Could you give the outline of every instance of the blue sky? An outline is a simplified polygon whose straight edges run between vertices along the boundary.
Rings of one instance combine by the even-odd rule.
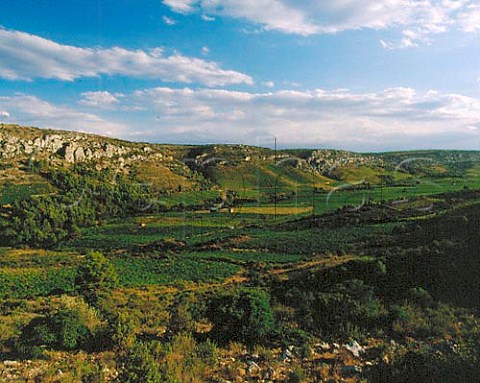
[[[0,11],[0,121],[96,133],[138,141],[178,143],[238,143],[270,146],[275,136],[282,147],[329,147],[365,151],[429,148],[480,149],[480,0],[203,0],[2,0]]]

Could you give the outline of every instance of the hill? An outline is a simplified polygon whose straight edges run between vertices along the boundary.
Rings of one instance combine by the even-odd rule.
[[[270,149],[241,145],[217,145],[191,146],[137,143],[82,133],[52,130],[43,130],[34,128],[0,124],[0,182],[24,180],[39,181],[28,173],[28,167],[39,160],[53,167],[69,166],[80,163],[87,164],[97,170],[110,169],[127,174],[135,174],[138,179],[151,184],[158,190],[196,190],[216,187],[227,190],[244,191],[280,186],[289,189],[307,185],[329,189],[339,182],[357,182],[382,183],[382,174],[399,179],[406,175],[417,175],[421,173],[436,176],[461,176],[477,171],[476,162],[480,161],[480,151],[420,151],[367,154],[336,150],[310,150],[306,149],[274,151]]]
[[[0,124],[0,381],[10,382],[31,381],[116,383],[135,382],[352,382],[477,382],[479,361],[479,250],[480,210],[479,152],[427,151],[380,153],[358,153],[336,150],[277,150],[241,145],[165,145],[130,142],[92,135]]]

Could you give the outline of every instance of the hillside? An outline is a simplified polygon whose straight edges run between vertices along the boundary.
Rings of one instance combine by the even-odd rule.
[[[434,151],[363,154],[336,150],[277,150],[241,145],[178,146],[128,142],[99,136],[0,124],[0,381],[10,383],[29,381],[91,383],[196,383],[299,382],[386,383],[477,382],[480,357],[479,277],[480,183],[479,152]]]
[[[357,183],[361,182],[378,183],[382,181],[381,175],[389,175],[400,180],[407,174],[423,173],[456,176],[461,176],[477,170],[476,164],[480,159],[480,151],[421,151],[366,154],[335,150],[277,150],[241,145],[219,145],[189,146],[136,143],[82,133],[40,129],[0,124],[0,182],[4,183],[12,180],[39,181],[28,173],[28,167],[37,161],[45,162],[54,167],[69,166],[80,163],[91,165],[97,170],[110,169],[127,174],[135,174],[138,179],[151,184],[158,190],[196,190],[207,187],[218,187],[226,190],[245,191],[279,186],[288,189],[307,185],[329,189],[339,182]]]

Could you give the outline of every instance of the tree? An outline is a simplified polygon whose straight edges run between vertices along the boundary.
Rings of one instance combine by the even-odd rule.
[[[147,346],[143,343],[137,341],[124,359],[122,364],[123,364],[119,375],[116,380],[116,383],[159,383],[163,382],[159,367],[149,351]]]
[[[207,310],[207,315],[213,324],[212,334],[217,338],[220,343],[226,343],[229,341],[240,341],[252,344],[260,342],[270,333],[274,326],[273,311],[270,305],[269,296],[266,292],[256,289],[241,289],[233,292],[225,293],[213,298]]]
[[[112,265],[102,253],[93,251],[86,254],[83,264],[79,267],[75,282],[77,289],[86,299],[89,303],[93,304],[97,303],[98,296],[103,293],[117,286],[118,284],[118,277]]]
[[[28,357],[40,355],[42,346],[56,349],[69,351],[87,347],[92,339],[93,335],[84,322],[81,313],[74,309],[62,308],[55,312],[43,317],[34,318],[23,330],[17,345],[17,351]]]

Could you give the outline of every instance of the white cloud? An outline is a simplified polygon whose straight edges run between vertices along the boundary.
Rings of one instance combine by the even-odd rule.
[[[256,144],[259,137],[277,137],[281,144],[290,146],[333,147],[361,150],[375,150],[436,147],[473,148],[480,143],[480,132],[471,127],[480,128],[480,99],[454,94],[445,94],[432,91],[421,94],[410,88],[394,88],[372,93],[355,93],[345,89],[302,91],[286,90],[264,93],[239,92],[215,89],[175,89],[162,87],[137,91],[122,98],[121,104],[144,107],[142,112],[128,114],[133,119],[139,119],[135,126],[148,126],[149,131],[142,134],[141,130],[136,130],[136,136],[146,140],[177,142],[233,142]]]
[[[197,1],[193,0],[164,0],[163,3],[169,6],[173,10],[177,12],[184,13],[191,12],[193,9],[193,4]]]
[[[204,12],[210,14],[244,19],[261,26],[267,30],[273,30],[305,36],[322,33],[336,33],[348,30],[367,28],[372,29],[401,28],[404,32],[404,36],[400,42],[391,42],[386,45],[391,48],[395,46],[404,47],[412,46],[429,41],[433,35],[453,29],[469,33],[480,31],[480,5],[478,0],[366,0],[362,1],[354,0],[322,1],[318,0],[245,0],[241,1],[233,0],[162,0],[174,11],[183,13]]]
[[[4,110],[0,111],[0,117],[4,118],[8,118],[10,117],[10,113],[7,111],[2,111]]]
[[[459,23],[464,31],[468,33],[480,32],[480,7],[478,4],[474,5],[475,4],[469,4],[463,11],[459,13]]]
[[[94,107],[102,109],[112,109],[115,105],[119,103],[119,98],[123,97],[123,94],[112,94],[106,91],[99,91],[97,92],[85,92],[80,95],[83,97],[79,102],[79,103],[86,106]]]
[[[203,20],[208,22],[215,21],[215,18],[204,14],[202,15],[201,16],[201,17]]]
[[[275,82],[271,81],[267,81],[262,84],[269,88],[271,88],[275,87]]]
[[[432,91],[421,93],[409,88],[391,88],[380,92],[358,93],[345,89],[327,90],[318,89],[309,91],[285,90],[260,93],[243,92],[220,89],[178,89],[161,87],[135,91],[121,96],[104,92],[89,92],[82,95],[82,100],[108,100],[110,94],[119,102],[112,102],[109,110],[97,108],[95,114],[61,105],[55,105],[33,96],[19,94],[8,97],[0,97],[0,110],[7,110],[10,115],[9,121],[30,125],[113,135],[119,137],[144,141],[183,143],[227,142],[260,145],[269,145],[275,135],[280,146],[299,147],[327,147],[369,151],[394,149],[437,148],[477,149],[480,144],[480,99],[457,94],[451,94]],[[77,107],[85,106],[84,102]]]
[[[121,75],[142,78],[149,78],[160,79],[166,82],[199,83],[209,86],[222,86],[241,83],[252,84],[253,80],[250,76],[235,71],[222,69],[218,63],[206,61],[202,59],[183,56],[177,53],[170,56],[165,56],[163,50],[159,48],[152,49],[148,51],[138,50],[129,50],[119,47],[105,48],[83,48],[59,44],[53,41],[22,32],[0,29],[0,78],[11,80],[31,80],[35,78],[44,78],[70,81],[83,77],[93,77],[103,75]]]
[[[166,25],[171,26],[176,25],[177,21],[172,18],[169,17],[165,15],[162,18],[163,21]]]
[[[120,136],[128,132],[128,127],[123,124],[110,121],[94,114],[81,112],[65,106],[54,105],[35,96],[19,94],[12,96],[0,97],[0,108],[7,108],[10,112],[11,121],[19,124],[50,128],[69,130],[107,135]]]
[[[203,46],[201,49],[202,54],[206,54],[205,55],[210,53],[210,48],[207,46]]]

